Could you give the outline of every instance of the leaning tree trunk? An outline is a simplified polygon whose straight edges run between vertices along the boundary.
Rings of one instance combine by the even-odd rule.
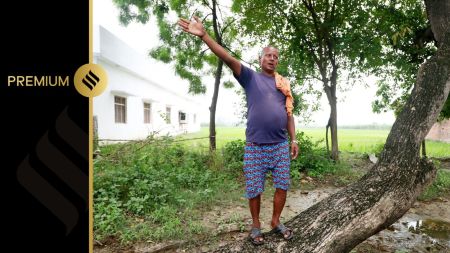
[[[362,179],[348,187],[316,204],[295,217],[286,224],[294,229],[294,238],[287,243],[275,235],[266,235],[266,243],[262,246],[256,247],[247,242],[240,242],[220,248],[216,252],[333,252],[340,253],[349,251],[369,237],[386,228],[405,214],[425,187],[431,183],[436,174],[436,169],[428,159],[419,157],[421,143],[437,119],[439,113],[450,91],[450,14],[450,1],[426,0],[427,12],[436,38],[439,44],[436,54],[420,67],[416,84],[408,101],[393,126],[379,160],[374,166]]]

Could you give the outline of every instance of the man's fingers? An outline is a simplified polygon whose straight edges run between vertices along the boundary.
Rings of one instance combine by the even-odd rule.
[[[185,19],[181,19],[181,17],[178,22],[179,25],[184,27],[188,27],[190,23],[191,22]]]
[[[296,149],[293,153],[292,158],[292,159],[296,159],[298,155],[298,153]]]
[[[188,30],[189,32],[189,23],[183,22],[184,21],[179,21],[178,24],[183,30],[187,32]]]
[[[292,145],[291,150],[291,155],[292,159],[296,159],[297,158],[299,149],[298,148],[296,145]]]
[[[189,26],[184,23],[180,21],[178,22],[179,26],[181,26],[182,28],[186,28]]]
[[[186,19],[182,18],[181,18],[178,20],[185,22],[185,23],[189,23],[190,21]]]

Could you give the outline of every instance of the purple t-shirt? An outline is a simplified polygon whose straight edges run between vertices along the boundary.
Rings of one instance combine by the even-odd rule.
[[[275,82],[275,78],[257,72],[241,64],[241,72],[239,77],[234,75],[237,80],[245,90],[248,110],[247,115],[246,141],[260,144],[279,143],[287,140],[287,123],[286,100],[286,96],[276,88]]]

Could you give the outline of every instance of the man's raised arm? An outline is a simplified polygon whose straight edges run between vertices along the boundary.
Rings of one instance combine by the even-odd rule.
[[[233,57],[207,33],[198,17],[194,16],[196,22],[181,18],[179,19],[178,24],[184,31],[199,37],[204,41],[214,54],[216,54],[219,58],[223,60],[226,65],[231,69],[236,76],[240,76],[241,67],[241,63],[237,59]]]

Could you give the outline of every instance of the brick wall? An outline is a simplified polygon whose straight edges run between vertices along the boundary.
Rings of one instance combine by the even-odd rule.
[[[433,140],[448,142],[450,143],[450,119],[448,119],[443,121],[435,123],[426,137],[426,139]]]

